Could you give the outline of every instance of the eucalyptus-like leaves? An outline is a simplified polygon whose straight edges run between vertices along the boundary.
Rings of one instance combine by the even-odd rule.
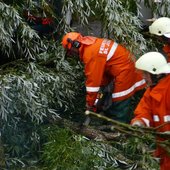
[[[72,15],[76,15],[79,23],[83,25],[88,25],[90,18],[94,18],[100,21],[101,21],[102,25],[102,37],[107,37],[119,42],[129,48],[131,52],[132,52],[138,56],[147,49],[147,45],[146,41],[143,36],[139,33],[139,29],[141,29],[142,24],[138,17],[133,14],[134,13],[128,11],[125,6],[123,6],[121,1],[117,0],[112,1],[112,0],[93,1],[93,0],[86,2],[88,1],[77,0],[79,1],[71,1],[65,0],[64,3],[62,12],[63,14],[64,20],[66,20],[65,15],[66,17],[66,13],[69,9],[71,11]]]
[[[23,21],[23,19],[16,9],[12,6],[6,4],[2,2],[0,2],[0,42],[1,52],[8,56],[8,57],[17,58],[23,58],[36,60],[35,59],[38,53],[40,53],[40,49],[45,51],[45,46],[36,32],[29,27],[27,23]]]

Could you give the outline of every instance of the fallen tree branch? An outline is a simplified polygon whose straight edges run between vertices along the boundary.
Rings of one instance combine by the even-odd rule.
[[[165,139],[164,141],[157,140],[157,144],[158,144],[163,147],[170,153],[170,144],[169,140],[165,140],[170,138],[170,133],[168,132],[156,132],[156,130],[163,126],[165,126],[167,123],[161,125],[161,126],[153,128],[151,127],[144,127],[134,126],[127,124],[116,121],[100,114],[93,112],[89,111],[85,113],[85,114],[89,116],[91,115],[97,117],[101,119],[112,123],[113,124],[111,128],[111,129],[115,129],[119,131],[127,134],[133,136],[143,139],[148,138],[148,135],[150,135],[150,140],[152,140],[154,144],[155,140],[155,137],[161,137]],[[169,121],[168,123],[170,123]]]
[[[75,132],[87,137],[87,138],[92,139],[97,139],[105,141],[114,140],[116,140],[116,138],[119,138],[121,134],[115,131],[111,132],[105,132],[101,130],[95,129],[94,127],[86,126],[76,122],[73,122],[63,118],[57,118],[55,120],[51,120],[49,121],[53,124],[56,124],[61,127],[67,128],[73,130]]]
[[[91,111],[86,111],[86,113],[85,114],[90,116],[94,116],[98,118],[109,122],[112,123],[113,128],[118,130],[119,131],[129,134],[129,132],[133,132],[141,134],[143,134],[143,135],[147,133],[151,134],[155,136],[167,137],[168,138],[170,137],[170,133],[160,132],[156,132],[157,129],[161,128],[161,127],[166,125],[167,123],[161,125],[161,126],[153,128],[154,127],[148,127],[134,126],[124,123],[111,119],[101,114],[96,113]],[[168,123],[170,123],[169,121]]]
[[[139,138],[143,140],[148,140],[149,138],[149,141],[155,143],[155,137],[158,136],[162,136],[166,137],[170,136],[170,134],[162,133],[158,132],[157,133],[155,128],[140,127],[136,126],[132,126],[128,124],[122,123],[111,119],[107,117],[93,112],[89,112],[88,115],[90,116],[94,116],[100,119],[107,121],[111,123],[111,125],[103,125],[98,127],[94,126],[86,126],[82,124],[75,122],[73,122],[63,118],[58,118],[54,120],[52,118],[50,122],[54,124],[57,124],[58,126],[70,129],[77,133],[87,137],[87,138],[92,139],[98,139],[104,141],[108,141],[112,140],[116,141],[120,140],[121,137],[125,137],[127,134],[127,137],[135,137]],[[169,143],[169,141],[156,141],[161,145],[163,145],[168,147]],[[108,132],[104,131],[106,130],[110,132]]]

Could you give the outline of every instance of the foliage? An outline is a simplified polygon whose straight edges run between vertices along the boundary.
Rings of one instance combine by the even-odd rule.
[[[64,169],[68,170],[77,169],[81,170],[88,169],[105,169],[109,170],[113,169],[117,170],[122,169],[144,169],[142,170],[158,169],[158,165],[157,161],[153,159],[151,155],[148,150],[154,149],[148,147],[149,141],[148,143],[138,138],[133,138],[122,135],[119,136],[119,140],[113,141],[110,143],[106,142],[102,142],[99,140],[92,141],[82,136],[75,134],[69,130],[59,128],[55,126],[53,127],[49,127],[45,129],[45,133],[48,137],[48,142],[44,146],[42,160],[43,165],[44,169],[52,170],[57,169]]]
[[[1,21],[0,32],[0,41],[1,51],[7,57],[16,58],[20,58],[24,56],[25,58],[30,59],[35,59],[37,54],[40,50],[44,49],[45,50],[44,46],[40,38],[35,31],[30,28],[26,23],[24,23],[21,17],[15,8],[11,6],[9,6],[4,3],[0,2],[0,17]]]
[[[170,5],[169,0],[165,0],[158,2],[151,1],[145,0],[144,1],[145,5],[150,8],[151,8],[151,9],[156,16],[157,17],[161,17],[165,16],[166,17],[170,17],[170,12],[169,8],[170,10]]]
[[[137,9],[138,5],[137,2],[133,0],[131,0],[125,1],[121,0],[121,2],[124,8],[125,8],[129,11],[132,12],[137,15],[138,13],[138,7]]]
[[[24,150],[26,149],[30,153],[30,144],[33,145],[29,140],[33,142],[32,135],[36,134],[36,136],[39,136],[37,133],[37,127],[42,123],[49,117],[55,118],[60,113],[72,108],[72,102],[74,101],[75,91],[71,90],[74,84],[75,80],[71,75],[67,75],[64,78],[64,73],[60,71],[55,74],[47,69],[42,71],[41,69],[36,67],[35,63],[29,63],[27,68],[24,64],[26,70],[20,71],[15,68],[18,73],[11,74],[5,74],[5,76],[1,76],[1,101],[0,99],[1,107],[1,119],[3,120],[1,124],[1,134],[5,135],[4,139],[6,145],[11,153],[14,153],[9,156],[19,156],[30,155]],[[19,141],[18,147],[22,150],[16,149],[17,146],[11,148],[9,144],[16,145],[17,140],[11,139],[16,137],[16,134]],[[19,142],[24,143],[25,147],[21,147],[23,146]],[[38,137],[36,140],[37,144],[40,138]],[[68,88],[67,93],[63,92]],[[60,68],[64,70],[64,67]],[[24,126],[26,122],[27,126]],[[10,138],[8,137],[10,133]],[[71,82],[73,83],[71,86]],[[27,134],[32,133],[29,135]],[[20,67],[21,70],[21,64]]]
[[[101,162],[101,158],[96,156],[98,155],[93,155],[93,151],[94,143],[88,143],[88,141],[84,138],[73,134],[69,131],[65,129],[59,129],[55,127],[50,127],[52,128],[46,129],[49,131],[45,133],[47,133],[49,137],[48,140],[49,142],[44,145],[43,160],[47,167],[47,169],[70,169],[68,170],[75,169],[80,169],[78,168],[84,169],[88,169],[91,167],[95,167],[95,163],[96,165]],[[88,149],[86,145],[90,145],[88,147]],[[86,160],[86,161],[83,160],[87,159]]]
[[[142,15],[139,10],[140,6],[139,1],[130,0],[126,1],[118,0],[108,0],[96,1],[92,0],[87,2],[88,1],[71,1],[65,0],[64,3],[62,12],[63,16],[67,16],[66,15],[67,10],[71,10],[72,14],[77,16],[79,23],[85,26],[89,24],[90,19],[91,19],[93,15],[95,19],[100,21],[102,26],[101,30],[102,34],[101,37],[108,37],[115,40],[120,43],[127,47],[131,52],[135,54],[136,58],[140,56],[145,52],[152,50],[157,50],[154,43],[150,40],[144,38],[146,37],[143,33],[143,27],[142,23],[139,18],[140,15]],[[169,16],[169,1],[167,0],[159,4],[154,3],[154,1],[149,1],[145,0],[145,4],[152,9],[153,13],[159,16]],[[159,14],[162,6],[161,15]],[[67,19],[64,17],[63,20]]]
[[[102,35],[100,36],[108,37],[115,40],[124,45],[131,50],[135,54],[138,56],[147,49],[147,43],[144,38],[139,32],[141,28],[141,23],[139,19],[134,14],[130,12],[123,6],[121,1],[117,0],[115,1],[109,0],[103,0],[101,1],[91,1],[92,4],[93,2],[93,6],[89,6],[87,2],[85,1],[65,1],[64,0],[65,4],[63,8],[63,13],[65,17],[65,15],[67,10],[70,9],[73,14],[78,13],[80,24],[84,24],[85,25],[89,23],[88,19],[91,15],[95,15],[95,11],[97,11],[97,15],[99,13],[98,17],[94,17],[102,22]],[[72,7],[74,6],[75,8]]]
[[[22,166],[30,162],[25,160],[31,157],[36,161],[38,152],[40,149],[41,137],[39,129],[41,125],[47,122],[49,118],[55,119],[55,117],[69,110],[74,110],[74,102],[78,93],[80,83],[74,83],[79,82],[83,72],[80,72],[81,67],[80,63],[76,66],[64,59],[64,51],[58,43],[38,36],[38,35],[27,23],[23,21],[22,14],[20,15],[14,7],[1,2],[0,3],[0,8],[1,12],[0,17],[1,22],[0,43],[1,48],[0,52],[3,59],[0,63],[0,86],[1,84],[0,93],[0,97],[1,109],[0,114],[1,120],[0,129],[1,127],[2,143],[4,144],[6,156],[7,164],[10,168],[14,164],[19,164]]]

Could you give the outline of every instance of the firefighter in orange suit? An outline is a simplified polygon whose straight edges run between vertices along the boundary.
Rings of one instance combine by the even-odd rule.
[[[149,26],[149,30],[150,34],[151,34],[155,35],[158,39],[159,40],[162,42],[163,42],[163,47],[162,49],[164,53],[165,53],[167,57],[167,61],[170,62],[170,18],[166,17],[162,17],[157,19]]]
[[[139,58],[136,63],[136,68],[145,71],[145,75],[146,79],[150,86],[145,92],[135,110],[135,117],[132,119],[131,124],[134,125],[150,127],[158,127],[160,128],[156,128],[158,133],[159,132],[165,132],[165,133],[170,131],[170,76],[170,66],[167,62],[165,58],[161,53],[157,52],[148,52]],[[163,148],[157,144],[157,149],[155,153],[155,156],[161,158],[160,161],[160,169],[163,170],[169,170],[170,168],[170,155],[167,153],[165,148]],[[164,140],[169,140],[169,139],[157,137],[159,138],[157,140],[163,141]]]
[[[96,110],[97,95],[99,90],[101,86],[107,85],[110,81],[114,80],[114,89],[111,95],[112,97],[112,104],[110,108],[105,111],[106,115],[118,121],[129,123],[132,117],[129,110],[130,106],[130,98],[135,92],[144,88],[146,84],[142,76],[141,72],[137,72],[135,68],[134,59],[128,50],[114,41],[108,39],[98,38],[90,36],[83,36],[79,33],[75,32],[70,32],[65,35],[62,40],[62,45],[67,51],[66,56],[79,56],[80,60],[84,63],[85,67],[86,85],[86,93],[87,91],[86,100],[86,104],[87,110]]]

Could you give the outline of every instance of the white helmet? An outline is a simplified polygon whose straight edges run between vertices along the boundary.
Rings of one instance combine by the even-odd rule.
[[[162,17],[157,19],[150,25],[152,26],[149,26],[149,31],[152,35],[153,34],[160,36],[164,35],[165,37],[170,38],[170,18],[166,17]]]
[[[165,58],[161,53],[157,52],[149,52],[143,55],[136,61],[135,66],[138,69],[146,71],[150,73],[155,74],[170,73],[170,66],[167,62]]]

